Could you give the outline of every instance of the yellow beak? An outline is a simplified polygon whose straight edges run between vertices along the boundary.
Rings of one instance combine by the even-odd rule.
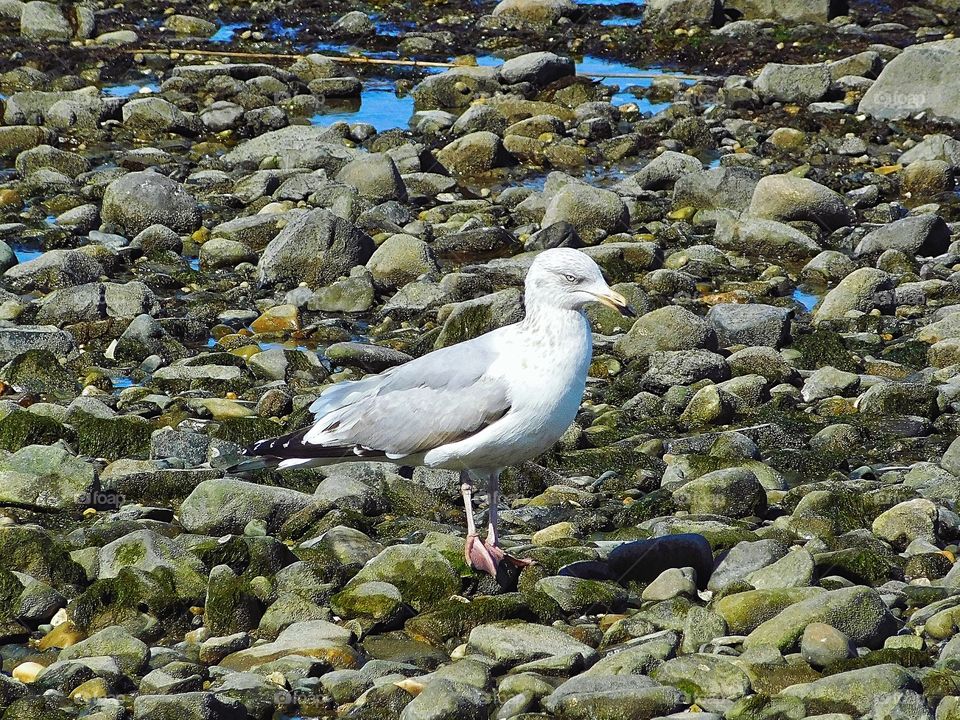
[[[626,317],[636,317],[636,312],[629,304],[624,296],[609,289],[606,293],[596,295],[597,301],[604,305],[616,310]]]

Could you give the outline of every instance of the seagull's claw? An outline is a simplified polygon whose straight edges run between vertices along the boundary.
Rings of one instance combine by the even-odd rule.
[[[475,533],[467,536],[465,543],[464,554],[466,562],[473,568],[484,572],[494,577],[497,575],[497,564],[499,560],[479,538]]]
[[[468,535],[466,540],[464,553],[466,562],[475,569],[486,573],[497,579],[500,562],[504,562],[519,569],[532,565],[534,561],[527,558],[517,558],[505,552],[498,546],[488,541],[481,541],[477,535]]]

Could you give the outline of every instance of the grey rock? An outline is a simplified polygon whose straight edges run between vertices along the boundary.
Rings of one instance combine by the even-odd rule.
[[[510,667],[548,657],[575,657],[584,665],[591,665],[598,657],[595,650],[556,628],[529,623],[517,622],[499,622],[477,626],[471,631],[468,640],[468,650],[490,657],[500,666]]]
[[[828,624],[816,622],[807,626],[804,630],[800,645],[800,650],[804,659],[816,668],[822,668],[832,663],[838,662],[856,656],[856,649],[851,642],[848,636]]]
[[[768,539],[755,541],[742,541],[737,544],[721,557],[706,587],[713,591],[720,591],[732,584],[746,579],[750,574],[759,571],[772,565],[787,555],[788,549],[785,544],[777,540]]]
[[[16,265],[6,270],[3,276],[5,283],[12,289],[21,293],[37,290],[43,292],[49,292],[59,288],[75,286],[96,281],[105,273],[101,263],[90,255],[82,251],[57,249],[48,251],[35,259]]]
[[[656,352],[663,351],[690,350],[701,348],[709,349],[716,348],[716,335],[708,323],[687,309],[678,306],[671,305],[647,313],[636,321],[626,335],[619,339],[614,346],[617,353],[627,358],[647,357]]]
[[[925,136],[923,140],[910,149],[904,152],[899,158],[899,162],[905,166],[921,160],[944,160],[955,170],[960,169],[960,141],[944,134],[933,134]]]
[[[340,17],[333,25],[333,30],[346,34],[356,36],[369,34],[375,31],[375,27],[372,20],[362,11],[356,10],[347,13]]]
[[[857,269],[845,278],[825,296],[814,312],[814,322],[821,322],[841,319],[850,311],[868,312],[877,307],[882,308],[888,306],[892,300],[893,278],[887,273],[879,269],[865,267]]]
[[[940,72],[942,68],[954,66],[960,57],[960,40],[952,39],[919,44],[908,47],[888,63],[876,81],[866,92],[860,102],[858,111],[885,120],[899,120],[924,112],[933,117],[952,122],[960,121],[960,78],[956,74]]]
[[[69,332],[61,330],[53,326],[21,325],[22,326],[0,328],[0,362],[7,362],[22,354],[31,350],[44,350],[48,351],[57,358],[69,358],[77,351],[73,337]]]
[[[284,521],[297,512],[317,502],[314,496],[284,488],[264,486],[233,479],[226,478],[201,482],[183,502],[180,511],[180,522],[188,532],[219,535],[230,533],[242,534],[244,526],[252,519],[264,520],[271,532],[276,532]]]
[[[773,260],[781,258],[804,259],[815,255],[821,251],[819,244],[800,230],[781,222],[747,217],[737,217],[731,213],[720,213],[717,219],[714,240],[716,247],[742,254],[748,257],[756,257]],[[847,260],[852,271],[852,262]]]
[[[406,706],[400,714],[400,720],[485,720],[489,715],[489,708],[492,704],[492,697],[482,690],[466,684],[443,679],[437,679],[427,685],[425,689]]]
[[[653,27],[659,27],[670,29],[681,27],[686,28],[694,26],[706,27],[722,24],[722,5],[716,0],[648,0],[644,18],[646,23]]]
[[[165,720],[176,717],[180,720],[244,720],[247,714],[242,704],[236,701],[220,699],[216,694],[209,692],[187,692],[171,695],[139,695],[133,700],[133,720]]]
[[[187,192],[179,182],[154,172],[134,172],[123,176],[109,184],[104,194],[102,210],[102,216],[105,222],[116,223],[130,238],[154,224],[163,225],[179,233],[189,233],[196,229],[200,222],[200,211],[196,199]]]
[[[648,368],[642,382],[644,386],[661,392],[674,385],[689,385],[705,379],[720,381],[727,379],[729,372],[726,362],[722,356],[706,350],[692,349],[688,350],[657,351],[650,354]]]
[[[824,23],[836,16],[846,14],[847,10],[847,0],[726,0],[724,7],[740,12],[746,20],[773,18],[777,20],[798,23]]]
[[[764,101],[806,104],[816,102],[824,98],[828,91],[832,80],[829,68],[825,64],[805,65],[791,65],[775,63],[767,63],[753,85]]]
[[[536,25],[552,24],[562,18],[573,15],[577,9],[576,3],[572,0],[501,0],[494,8],[492,12],[494,17]]]
[[[781,695],[801,699],[804,703],[814,707],[849,713],[858,717],[869,712],[877,698],[887,693],[908,690],[916,691],[920,689],[919,684],[907,670],[892,664],[884,664],[867,668],[838,673],[809,683],[793,685],[782,691]]]
[[[385,153],[370,153],[346,164],[337,175],[337,180],[357,189],[361,196],[377,203],[389,200],[407,201],[406,187],[392,158]]]
[[[71,40],[74,36],[74,30],[61,7],[55,4],[38,0],[34,0],[23,5],[20,17],[20,34],[25,38],[35,40]]]
[[[606,676],[580,675],[567,680],[543,701],[545,708],[554,715],[565,720],[614,720],[625,717],[647,720],[671,713],[683,706],[683,695],[674,688],[659,685],[649,678],[638,675],[620,675]]]
[[[839,370],[831,366],[825,366],[814,371],[805,381],[801,392],[804,402],[810,402],[838,395],[843,396],[856,391],[860,384],[860,377],[856,374]]]
[[[499,90],[501,86],[497,78],[497,69],[489,67],[463,67],[452,69],[438,74],[429,76],[416,85],[412,92],[416,109],[421,110],[441,109],[452,110],[469,106],[473,100],[481,96],[491,96]],[[564,3],[570,0],[559,0]]]
[[[430,245],[415,237],[404,234],[397,234],[390,237],[379,246],[367,262],[366,266],[376,286],[382,289],[391,290],[396,289],[416,279],[422,275],[439,272],[439,265],[435,259]]]
[[[322,286],[337,279],[340,275],[347,275],[353,267],[367,262],[374,251],[372,240],[348,221],[341,218],[324,208],[318,208],[307,213],[290,222],[266,247],[258,265],[258,277],[263,284],[293,286],[303,282],[312,287]]]
[[[521,55],[506,61],[499,67],[499,77],[502,82],[509,84],[528,82],[538,86],[545,86],[561,78],[575,75],[575,63],[571,58],[563,57],[550,52],[535,52]]]
[[[759,174],[754,170],[744,167],[720,167],[697,173],[693,172],[682,175],[674,182],[673,205],[678,208],[689,207],[705,210],[728,209],[739,211],[745,209],[749,206],[759,179]]]
[[[715,304],[707,314],[707,321],[711,323],[717,335],[718,344],[722,347],[735,345],[780,347],[789,341],[790,316],[793,312],[788,309],[760,304],[731,304]]]
[[[673,186],[680,177],[693,173],[703,173],[703,165],[695,156],[668,150],[659,155],[652,160],[638,172],[631,177],[629,181],[635,184],[641,189],[650,190],[664,189]]]
[[[754,217],[773,220],[786,221],[800,220],[813,222],[830,231],[849,224],[853,216],[839,194],[827,187],[808,179],[790,175],[770,175],[763,178],[758,182],[749,207],[749,214]]]
[[[629,216],[623,201],[613,192],[577,182],[573,182],[565,185],[550,199],[541,223],[541,229],[558,222],[569,222],[582,237],[596,237],[598,233],[610,234],[628,229],[629,223]]]
[[[512,164],[512,159],[506,151],[499,136],[489,131],[479,131],[465,135],[450,142],[437,153],[437,160],[448,170],[455,174],[470,176],[486,173],[494,169]]]
[[[854,255],[859,256],[879,254],[887,250],[900,250],[912,256],[935,256],[946,252],[950,244],[950,231],[946,224],[939,216],[931,214],[922,214],[904,218],[872,231],[863,238],[857,246]]]

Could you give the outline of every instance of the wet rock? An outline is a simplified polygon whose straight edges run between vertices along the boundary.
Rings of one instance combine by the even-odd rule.
[[[463,136],[452,141],[437,153],[437,160],[448,170],[459,175],[471,176],[485,173],[497,168],[511,164],[511,158],[504,148],[500,137],[489,131],[478,131]]]
[[[506,61],[499,68],[499,79],[506,84],[513,84],[528,82],[538,86],[545,86],[561,78],[575,75],[575,64],[571,58],[559,56],[549,52],[536,52],[521,55]]]
[[[761,179],[757,185],[749,207],[749,214],[754,217],[782,221],[807,221],[812,222],[828,230],[832,230],[850,224],[852,217],[851,212],[844,203],[842,196],[827,187],[808,179],[790,175],[769,175]]]
[[[722,24],[722,8],[720,3],[715,0],[650,0],[646,5],[645,22],[652,27],[660,27],[671,29],[680,27],[685,28],[696,26],[706,27]]]
[[[136,720],[164,720],[175,717],[184,720],[238,720],[248,717],[242,704],[236,701],[220,699],[216,694],[208,692],[186,692],[172,695],[139,695],[134,700],[132,717]]]
[[[234,267],[242,263],[255,263],[258,259],[257,253],[242,243],[222,238],[211,238],[201,246],[199,257],[201,267],[208,269],[229,268]]]
[[[801,654],[813,667],[820,668],[856,656],[856,649],[846,635],[826,623],[812,623],[805,628],[800,645]]]
[[[91,255],[78,250],[51,250],[34,259],[12,266],[3,274],[3,278],[8,287],[18,292],[27,292],[33,290],[48,292],[59,288],[80,285],[98,280],[104,273],[103,265]]]
[[[760,176],[755,170],[744,167],[720,167],[697,173],[693,172],[684,174],[675,181],[673,199],[673,206],[679,208],[689,207],[708,210],[725,209],[740,211],[745,209],[750,205]]]
[[[179,35],[184,35],[207,38],[211,36],[216,32],[217,26],[211,22],[191,15],[176,14],[165,17],[164,24],[167,29]]]
[[[199,484],[184,501],[180,510],[180,522],[188,532],[212,534],[241,533],[248,522],[252,519],[264,520],[271,532],[275,532],[289,517],[316,502],[313,496],[284,488],[264,486],[233,479],[207,480]]]
[[[635,183],[640,188],[650,190],[664,189],[673,186],[680,177],[693,173],[703,172],[703,165],[697,158],[686,154],[668,150],[659,155],[652,160],[643,168],[629,179],[629,182]]]
[[[592,665],[598,656],[595,650],[558,629],[542,625],[519,622],[500,622],[477,626],[469,633],[468,649],[493,659],[498,666],[510,667],[547,658],[570,658],[570,662],[582,667]]]
[[[957,109],[960,96],[960,80],[952,75],[939,73],[938,69],[954,63],[960,54],[960,40],[950,39],[910,46],[888,63],[876,81],[867,91],[860,102],[858,111],[885,120],[900,120],[924,111],[934,117],[954,122],[960,120],[960,114]]]
[[[132,675],[141,674],[146,667],[149,657],[149,650],[146,644],[132,636],[120,627],[111,627],[96,633],[85,639],[61,650],[59,656],[59,661],[106,656],[112,657],[122,672]]]
[[[430,246],[422,240],[406,234],[398,234],[390,237],[380,245],[370,258],[366,266],[377,286],[387,290],[396,289],[426,274],[438,272],[439,268]]]
[[[716,514],[739,518],[761,514],[766,506],[766,495],[754,473],[744,468],[729,468],[708,473],[697,479],[687,483],[673,493],[680,505],[686,507],[694,514]]]
[[[435,342],[435,348],[445,347],[480,335],[491,330],[520,320],[522,316],[521,300],[520,293],[514,289],[508,289],[474,299],[442,306],[437,318],[443,322],[443,327]]]
[[[593,676],[582,675],[571,678],[561,685],[543,701],[545,708],[555,716],[567,720],[611,720],[626,716],[646,720],[671,713],[684,705],[682,694],[674,688],[661,686],[648,678],[636,675]]]
[[[500,89],[496,68],[482,67],[462,67],[452,69],[438,74],[429,76],[419,83],[412,91],[416,109],[421,110],[441,109],[450,110],[468,107],[476,97],[492,95]],[[518,0],[522,3],[556,2],[573,4],[568,0]]]
[[[372,240],[348,221],[341,218],[324,208],[317,208],[290,222],[266,247],[258,265],[259,282],[272,285],[294,286],[304,281],[311,287],[322,286],[337,279],[340,275],[347,275],[353,267],[367,262],[374,251]]]
[[[722,698],[730,700],[742,697],[751,691],[751,682],[746,673],[732,661],[724,657],[702,653],[697,653],[667,660],[652,674],[658,682],[676,687],[693,698]]]
[[[906,151],[900,156],[899,161],[902,165],[907,166],[917,161],[934,160],[941,160],[947,162],[950,167],[955,170],[960,168],[960,141],[944,134],[932,134],[924,137],[924,139],[913,147]]]
[[[750,256],[774,260],[783,257],[801,259],[816,255],[821,249],[817,242],[801,231],[782,222],[745,217],[738,218],[730,214],[724,213],[718,216],[714,239],[717,247]]]
[[[860,377],[856,374],[839,370],[829,365],[816,370],[804,383],[801,393],[804,400],[810,402],[838,395],[843,396],[858,389],[860,382]]]
[[[424,690],[405,707],[400,715],[401,720],[454,720],[460,718],[467,720],[481,720],[488,717],[488,709],[492,701],[491,697],[481,689],[462,683],[441,678],[429,683]]]
[[[347,13],[340,17],[333,25],[333,30],[346,34],[357,36],[371,33],[375,31],[375,26],[369,17],[363,11],[355,10]]]
[[[94,493],[99,488],[93,466],[71,455],[61,447],[32,445],[23,448],[0,461],[0,502],[38,509],[62,509],[93,504]]]
[[[744,647],[757,647],[770,646],[785,650],[795,647],[807,625],[816,622],[826,622],[847,635],[857,644],[875,648],[881,646],[884,639],[895,631],[897,623],[880,598],[879,594],[871,588],[855,586],[827,592],[790,606],[773,618],[759,625],[744,641]]]
[[[823,99],[830,87],[831,79],[829,68],[825,64],[809,65],[790,65],[775,63],[767,63],[753,85],[763,100],[770,102],[809,104]]]
[[[123,106],[122,115],[124,125],[133,132],[145,137],[150,137],[158,134],[173,133],[192,135],[197,134],[200,129],[198,119],[193,115],[189,115],[181,111],[176,105],[158,97],[133,99]]]
[[[395,163],[389,155],[381,153],[371,153],[347,163],[337,174],[337,180],[357,189],[361,196],[377,203],[391,200],[406,201],[407,196],[406,188]]]
[[[25,38],[36,40],[71,40],[74,36],[81,37],[89,37],[92,33],[92,22],[85,22],[82,26],[75,29],[67,15],[71,14],[75,15],[79,11],[73,7],[63,8],[55,4],[38,0],[33,0],[23,5],[20,15],[20,34]],[[86,32],[81,35],[81,27]]]
[[[885,307],[890,301],[890,291],[894,285],[889,273],[872,268],[859,268],[851,273],[826,295],[814,311],[815,322],[820,322],[843,319],[850,311],[868,312],[876,307]]]
[[[736,345],[781,347],[789,341],[790,310],[762,304],[719,304],[712,307],[708,313],[707,320],[714,327],[720,347]]]
[[[810,683],[793,685],[781,692],[784,696],[801,698],[809,712],[846,712],[859,717],[868,712],[873,705],[875,698],[888,693],[905,690],[918,690],[919,686],[910,673],[904,669],[892,664],[883,664],[873,667],[838,673]]]
[[[571,0],[501,0],[494,8],[492,12],[493,16],[505,19],[537,24],[552,24],[561,18],[573,15],[577,10],[577,4]]]
[[[672,351],[716,348],[716,335],[708,323],[687,309],[677,306],[669,306],[649,312],[637,320],[626,334],[615,343],[617,353],[627,358],[648,357],[654,353],[662,351]]]
[[[541,224],[542,229],[559,222],[569,222],[581,237],[594,238],[600,233],[609,234],[628,229],[629,217],[625,205],[615,193],[576,182],[572,182],[560,189],[551,199],[546,208]]]
[[[846,0],[788,0],[781,2],[773,0],[729,0],[725,3],[726,7],[742,14],[745,19],[750,20],[768,18],[773,18],[784,21],[803,23],[824,23],[836,16],[846,14],[848,9]]]
[[[135,172],[123,176],[112,182],[105,191],[101,213],[104,221],[114,223],[131,237],[156,223],[180,233],[191,233],[200,223],[200,211],[196,200],[176,181],[154,172]]]
[[[289,656],[304,656],[324,662],[333,667],[343,669],[356,667],[359,663],[359,658],[356,652],[349,644],[353,635],[350,631],[324,620],[311,620],[295,623],[281,631],[276,640],[256,645],[229,655],[221,663],[222,667],[232,670],[243,671],[258,667]]]
[[[950,243],[950,230],[939,216],[930,214],[907,217],[879,228],[869,233],[860,241],[855,250],[856,256],[877,255],[887,250],[900,250],[912,255],[929,256],[939,255],[946,251]]]
[[[423,545],[397,545],[386,548],[366,565],[351,581],[350,586],[368,582],[385,582],[393,585],[399,589],[404,600],[416,608],[423,608],[448,597],[459,589],[459,578],[448,561],[438,551]]]

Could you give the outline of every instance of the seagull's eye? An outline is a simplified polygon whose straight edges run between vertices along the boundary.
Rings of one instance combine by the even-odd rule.
[[[575,275],[571,274],[564,274],[563,277],[566,281],[572,284],[578,283],[578,279]]]

